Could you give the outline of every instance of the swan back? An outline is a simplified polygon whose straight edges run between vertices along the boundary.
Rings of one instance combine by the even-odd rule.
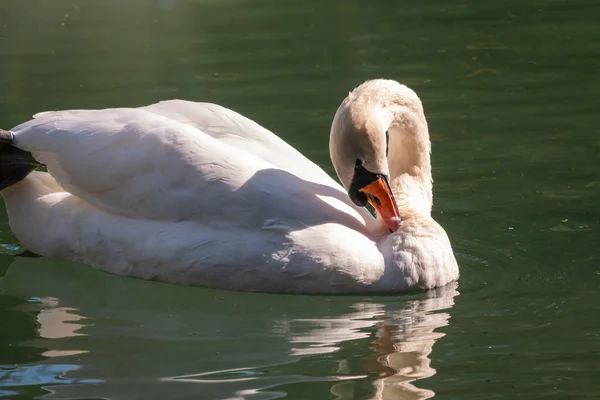
[[[195,128],[201,132],[214,138],[236,149],[241,150],[259,157],[275,167],[283,169],[303,179],[307,179],[336,187],[337,183],[318,166],[276,135],[250,119],[230,109],[211,103],[203,103],[181,100],[169,100],[139,108]]]
[[[289,171],[290,165],[279,168],[246,148],[234,147],[233,141],[246,144],[253,142],[251,137],[243,138],[230,133],[230,142],[223,141],[188,124],[142,109],[81,110],[50,112],[37,115],[35,119],[14,128],[15,145],[31,153],[46,166],[61,187],[99,209],[131,218],[170,221],[191,220],[240,228],[261,228],[265,225],[285,227],[291,230],[322,222],[337,222],[364,231],[371,215],[351,204],[341,187],[321,170],[313,175],[304,169],[305,179]],[[300,171],[302,163],[309,169],[311,163],[298,156],[298,162],[287,161]],[[270,156],[267,140],[258,152]]]

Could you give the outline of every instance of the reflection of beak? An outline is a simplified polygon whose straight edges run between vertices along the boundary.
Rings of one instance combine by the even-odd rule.
[[[379,176],[377,179],[360,189],[358,190],[367,196],[369,202],[376,210],[383,220],[390,231],[394,232],[398,230],[400,223],[400,217],[396,202],[388,182],[385,176]]]

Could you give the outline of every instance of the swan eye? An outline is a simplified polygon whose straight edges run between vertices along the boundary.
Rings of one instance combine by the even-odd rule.
[[[369,193],[368,196],[371,201],[377,206],[381,206],[381,202],[380,199],[372,194]]]
[[[357,169],[361,167],[362,167],[362,161],[360,159],[356,159],[355,164],[355,169]]]

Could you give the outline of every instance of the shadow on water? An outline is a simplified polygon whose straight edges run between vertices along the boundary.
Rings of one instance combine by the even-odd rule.
[[[133,394],[145,398],[169,398],[174,392],[179,397],[270,399],[285,395],[294,398],[333,396],[338,399],[364,398],[383,399],[425,399],[434,396],[434,392],[419,387],[418,380],[436,375],[429,356],[436,341],[445,335],[437,329],[449,324],[449,311],[457,294],[455,284],[428,293],[403,297],[357,297],[291,296],[241,293],[171,285],[113,276],[81,265],[34,259],[17,259],[9,268],[1,284],[6,295],[29,298],[30,302],[16,310],[37,314],[38,337],[18,344],[41,348],[46,359],[33,365],[6,372],[0,388],[20,393],[26,386],[33,385],[51,392],[41,397],[51,399],[76,398],[125,398]],[[27,381],[18,378],[29,373]]]

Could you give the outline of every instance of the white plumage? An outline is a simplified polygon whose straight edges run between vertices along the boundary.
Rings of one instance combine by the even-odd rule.
[[[399,231],[391,235],[382,235],[379,222],[365,209],[352,204],[343,188],[317,166],[275,135],[252,121],[228,109],[212,104],[172,100],[136,109],[76,110],[39,113],[32,120],[13,128],[14,146],[29,152],[48,168],[49,173],[35,171],[20,182],[3,190],[11,228],[26,248],[41,255],[82,262],[112,273],[177,283],[251,291],[313,293],[390,292],[440,286],[458,277],[458,270],[445,232],[430,217],[406,218]]]

